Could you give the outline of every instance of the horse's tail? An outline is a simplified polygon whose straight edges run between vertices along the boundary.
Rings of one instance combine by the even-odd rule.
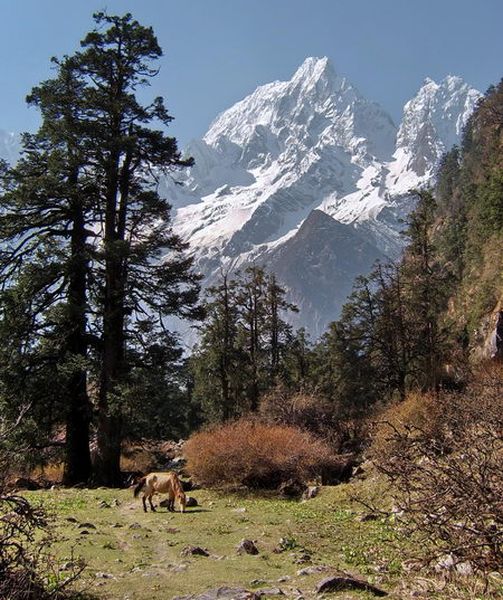
[[[144,487],[146,482],[147,477],[142,477],[137,484],[134,489],[134,497],[136,498]]]

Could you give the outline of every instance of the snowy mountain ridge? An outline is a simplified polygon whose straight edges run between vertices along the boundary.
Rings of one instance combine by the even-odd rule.
[[[306,220],[313,211],[320,211],[349,228],[358,237],[345,236],[345,244],[361,245],[362,235],[375,250],[365,249],[367,271],[376,257],[397,256],[403,244],[400,234],[402,220],[412,208],[413,200],[408,190],[430,183],[441,155],[460,140],[461,133],[481,94],[458,77],[448,76],[439,83],[427,78],[415,96],[405,105],[403,118],[399,128],[380,106],[365,99],[347,79],[337,74],[328,58],[307,58],[288,81],[278,81],[258,87],[254,92],[218,116],[202,139],[191,142],[186,151],[196,159],[195,167],[180,177],[183,188],[166,180],[164,192],[173,203],[175,210],[175,230],[190,242],[197,266],[210,282],[222,268],[237,267],[251,263],[274,265],[281,253],[281,264],[286,264],[285,247],[301,253],[299,244],[287,243],[301,233],[306,241]],[[308,306],[298,284],[306,277],[290,268],[284,279],[292,299],[308,310],[299,322],[318,335],[330,319],[335,319],[355,274],[348,259],[347,267],[332,286],[334,301],[319,314],[315,297]],[[322,218],[308,221],[307,229],[318,236]],[[326,240],[332,252],[342,251],[335,241]],[[335,236],[341,229],[330,228]]]
[[[288,81],[277,81],[264,85],[216,117],[204,137],[189,144],[185,153],[194,157],[195,165],[189,170],[161,180],[160,190],[173,205],[174,230],[189,242],[196,266],[204,275],[207,285],[216,279],[222,268],[233,269],[252,264],[264,264],[277,272],[278,278],[288,287],[290,299],[302,308],[294,324],[306,326],[314,335],[320,334],[331,320],[336,319],[355,277],[368,271],[376,258],[396,257],[403,247],[403,220],[414,206],[410,190],[430,183],[441,155],[459,141],[464,127],[481,94],[458,77],[450,75],[438,83],[427,77],[414,97],[405,104],[402,121],[397,127],[384,109],[363,97],[347,78],[337,74],[329,59],[310,57],[305,60]],[[0,131],[0,156],[13,162],[18,154],[18,136]]]

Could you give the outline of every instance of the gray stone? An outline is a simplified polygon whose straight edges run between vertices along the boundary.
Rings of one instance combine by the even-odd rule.
[[[474,574],[474,570],[472,565],[469,561],[465,561],[456,564],[455,569],[458,574],[464,576],[471,576]]]
[[[323,572],[329,571],[329,567],[325,565],[313,565],[315,566],[306,567],[301,569],[297,571],[297,576],[305,576],[318,573]]]
[[[187,546],[182,550],[181,555],[184,556],[202,556],[207,557],[209,556],[209,552],[205,549],[201,547],[197,546]]]
[[[240,554],[244,553],[252,555],[256,555],[259,554],[259,551],[255,544],[252,540],[247,539],[243,539],[237,546],[237,552]]]
[[[358,517],[358,521],[363,522],[375,521],[379,519],[379,514],[375,513],[366,513],[368,514],[363,514]]]
[[[308,486],[302,495],[302,501],[306,501],[313,498],[317,496],[320,490],[321,489],[317,486]]]
[[[331,576],[324,579],[317,585],[316,592],[320,594],[321,593],[341,591],[352,590],[360,590],[369,592],[379,597],[383,597],[388,595],[387,592],[362,579],[358,579],[346,573],[338,575]]]
[[[259,595],[251,591],[241,588],[222,586],[222,587],[211,589],[199,594],[175,597],[171,600],[259,600]]]

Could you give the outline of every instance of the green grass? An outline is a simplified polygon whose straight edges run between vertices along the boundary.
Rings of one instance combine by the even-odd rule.
[[[385,519],[360,523],[359,516],[367,511],[351,497],[356,493],[368,499],[370,495],[380,497],[381,503],[386,504],[386,495],[379,482],[369,480],[335,487],[324,487],[318,497],[304,503],[254,496],[228,495],[202,490],[191,493],[201,505],[184,513],[167,513],[164,508],[155,513],[143,513],[140,499],[134,499],[131,490],[88,489],[63,489],[26,493],[29,499],[43,504],[54,516],[54,531],[59,539],[53,550],[63,563],[80,556],[88,564],[77,587],[104,599],[138,600],[165,599],[201,591],[224,584],[241,586],[251,589],[263,587],[280,587],[288,597],[297,597],[300,589],[305,598],[313,597],[315,586],[327,573],[298,576],[297,571],[306,566],[325,565],[334,570],[345,570],[362,576],[391,592],[404,577],[401,567],[409,541],[400,539],[394,525]],[[254,539],[261,553],[256,556],[238,555],[235,548],[242,538]],[[201,546],[209,551],[210,557],[181,557],[181,551],[188,545]],[[369,593],[341,592],[336,598],[370,598]],[[79,525],[86,522],[95,525],[96,529],[87,528],[88,534],[83,534]],[[100,509],[102,501],[118,505]],[[396,591],[394,598],[407,598]],[[275,553],[281,541],[282,552]],[[432,595],[430,599],[450,596]],[[286,576],[288,581],[277,582]]]

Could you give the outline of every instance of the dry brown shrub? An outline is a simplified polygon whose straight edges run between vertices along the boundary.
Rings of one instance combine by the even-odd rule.
[[[389,405],[377,415],[372,434],[372,444],[370,450],[370,457],[376,462],[387,462],[400,452],[400,446],[406,438],[409,442],[413,438],[436,436],[443,425],[443,404],[438,395],[430,393],[411,392],[404,401]]]
[[[359,451],[368,439],[368,429],[367,420],[363,418],[343,416],[337,405],[312,393],[302,392],[293,392],[279,385],[262,398],[259,408],[259,416],[265,423],[290,425],[307,431],[324,440],[338,453],[352,452]]]
[[[275,489],[283,482],[293,480],[304,483],[321,474],[324,469],[329,468],[334,460],[332,452],[328,445],[307,432],[291,426],[266,424],[252,419],[242,419],[237,421],[213,427],[192,436],[185,445],[185,453],[187,460],[187,471],[199,482],[208,486],[244,486],[252,488]]]
[[[503,563],[503,364],[482,366],[463,394],[439,394],[435,396],[416,396],[390,412],[378,432],[373,450],[375,466],[392,481],[398,514],[403,514],[402,524],[424,538],[425,559],[433,563],[442,555],[448,555],[452,564],[469,563],[470,567],[483,573],[500,570]]]

